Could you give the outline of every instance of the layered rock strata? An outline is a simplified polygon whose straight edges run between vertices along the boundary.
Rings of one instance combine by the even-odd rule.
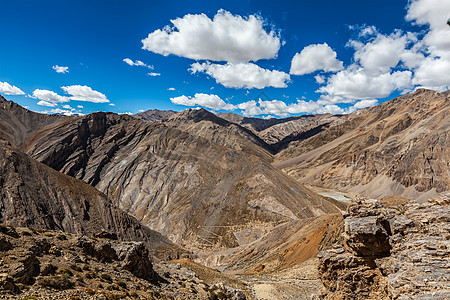
[[[350,206],[345,216],[345,223],[344,244],[328,251],[321,252],[319,269],[322,281],[327,291],[319,298],[326,299],[450,299],[450,195],[446,194],[432,199],[425,203],[421,204],[414,202],[390,207],[386,202],[383,207],[380,201],[370,200],[361,200]]]

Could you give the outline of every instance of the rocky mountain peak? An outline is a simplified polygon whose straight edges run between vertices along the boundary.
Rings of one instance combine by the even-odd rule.
[[[198,108],[200,109],[189,109],[176,114],[171,117],[170,116],[169,122],[170,120],[175,121],[173,120],[179,121],[183,121],[183,120],[195,122],[208,121],[218,124],[222,126],[227,126],[231,123],[230,122],[224,119],[219,117],[213,113],[203,108]]]
[[[135,118],[150,122],[155,122],[164,120],[175,114],[176,114],[176,112],[171,110],[166,111],[154,109],[153,110],[149,110],[133,115]]]

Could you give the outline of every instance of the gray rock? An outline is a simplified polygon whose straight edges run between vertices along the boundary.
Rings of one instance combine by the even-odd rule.
[[[99,261],[104,262],[111,262],[118,259],[116,252],[112,247],[110,243],[105,243],[95,248],[95,256]]]
[[[53,245],[46,239],[38,239],[34,241],[34,245],[29,248],[29,251],[33,252],[36,256],[41,256],[45,254],[48,254],[50,250]]]
[[[402,215],[399,215],[392,219],[390,223],[393,235],[394,234],[404,234],[407,229],[412,227],[414,224],[413,220]]]
[[[143,243],[135,242],[129,242],[127,243],[122,243],[115,248],[118,256],[118,259],[122,261],[122,267],[130,272],[136,276],[148,280],[153,280],[157,278],[157,274],[154,272],[152,263],[151,263],[148,250]]]
[[[449,239],[450,225],[450,195],[441,195],[427,203],[419,204],[413,202],[400,207],[396,210],[389,210],[369,202],[361,201],[350,206],[345,222],[345,241],[348,247],[345,253],[340,248],[322,252],[319,256],[320,264],[319,269],[322,281],[327,291],[322,299],[450,299],[450,263],[448,259],[450,255]],[[390,251],[386,252],[382,258],[373,256],[383,252],[389,245]],[[389,221],[390,227],[384,226]]]
[[[95,248],[93,243],[85,238],[86,237],[79,237],[76,242],[75,246],[82,248],[84,254],[94,257],[95,255]]]
[[[34,278],[39,275],[40,271],[40,262],[32,252],[24,254],[25,258],[21,260],[19,264],[15,267],[11,273],[11,275],[15,280],[17,282],[26,284],[30,284],[34,282]]]
[[[86,255],[97,258],[100,262],[110,262],[118,259],[116,251],[114,250],[109,242],[102,244],[96,247],[93,242],[90,241],[84,237],[79,237],[77,240],[75,245],[83,249],[83,253]]]
[[[377,216],[369,216],[360,218],[354,217],[346,218],[344,222],[345,224],[345,233],[344,238],[346,243],[355,254],[361,256],[381,256],[389,254],[390,247],[389,240],[389,233],[383,225],[383,219]]]
[[[105,231],[104,230],[102,231],[95,234],[94,233],[94,237],[101,238],[109,239],[113,240],[117,240],[118,238],[117,234],[111,232]]]

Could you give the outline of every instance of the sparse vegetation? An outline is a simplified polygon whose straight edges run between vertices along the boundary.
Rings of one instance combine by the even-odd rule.
[[[65,276],[70,277],[74,276],[73,272],[70,270],[65,268],[61,268],[56,271],[58,272],[56,273],[61,274]]]
[[[46,288],[50,288],[58,290],[63,290],[70,289],[74,287],[74,283],[66,276],[62,276],[56,275],[58,276],[45,277],[39,280],[38,284]]]

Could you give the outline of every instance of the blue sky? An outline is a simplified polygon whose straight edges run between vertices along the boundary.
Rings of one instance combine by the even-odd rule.
[[[394,1],[390,0],[370,1],[158,1],[16,1],[2,2],[2,41],[0,49],[0,94],[34,111],[67,114],[106,111],[133,113],[149,109],[166,109],[181,110],[191,107],[203,107],[216,111],[230,111],[250,116],[279,117],[309,113],[347,113],[363,107],[372,106],[419,87],[446,90],[450,84],[450,27],[445,23],[450,16],[450,1],[434,0]],[[267,96],[259,97],[262,91]]]

